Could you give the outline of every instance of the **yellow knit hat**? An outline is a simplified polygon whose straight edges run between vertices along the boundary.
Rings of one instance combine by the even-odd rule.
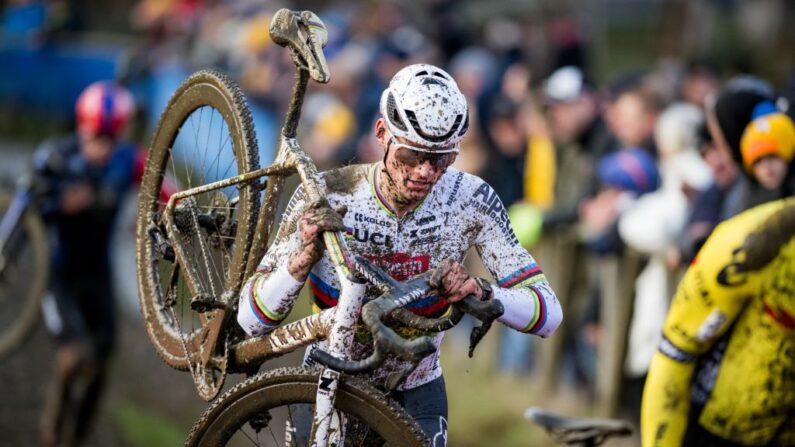
[[[789,164],[795,154],[795,123],[784,113],[774,113],[759,117],[748,124],[742,136],[741,143],[741,151],[745,168],[750,171],[760,158],[771,155],[779,156]]]

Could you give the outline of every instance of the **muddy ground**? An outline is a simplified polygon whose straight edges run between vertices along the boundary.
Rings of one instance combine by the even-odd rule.
[[[195,393],[189,373],[172,370],[159,359],[150,344],[139,319],[129,315],[122,318],[119,345],[112,362],[112,374],[96,421],[85,445],[101,447],[141,445],[129,440],[139,437],[129,435],[129,430],[151,430],[164,427],[186,434],[207,404]],[[0,446],[37,446],[37,423],[50,375],[55,347],[41,321],[35,332],[20,350],[0,362]],[[138,426],[122,423],[121,413],[129,414],[131,408],[145,419],[160,421],[155,428],[148,422],[141,422]],[[238,377],[232,377],[227,381],[226,390]],[[278,359],[279,364],[291,363],[290,359]]]

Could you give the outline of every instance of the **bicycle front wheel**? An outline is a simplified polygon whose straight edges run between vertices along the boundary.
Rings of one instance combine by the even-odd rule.
[[[306,434],[301,432],[301,428],[311,422],[313,404],[316,398],[319,370],[291,367],[266,371],[243,382],[228,391],[205,411],[190,433],[185,445],[189,447],[241,446],[279,446],[304,447]],[[346,417],[345,446],[363,446],[384,445],[396,447],[424,447],[428,443],[419,425],[398,405],[383,394],[359,379],[344,375],[340,380],[335,401],[335,409]]]
[[[19,227],[12,234],[12,239],[7,241],[4,254],[5,262],[0,273],[0,306],[3,310],[0,314],[0,357],[6,356],[23,343],[39,319],[41,301],[47,287],[50,265],[50,252],[45,227],[40,217],[32,211],[26,211],[19,222]],[[12,195],[3,192],[0,196],[0,216],[4,216],[12,200]]]
[[[197,361],[201,334],[214,312],[198,313],[190,305],[196,298],[196,290],[201,290],[205,301],[229,299],[240,289],[259,207],[259,189],[251,183],[225,187],[180,200],[174,213],[175,230],[170,233],[180,235],[171,240],[162,214],[170,193],[186,190],[258,169],[258,149],[250,111],[239,87],[224,75],[211,71],[200,71],[188,78],[173,95],[159,122],[152,143],[141,187],[137,229],[137,260],[140,303],[148,335],[156,350],[166,363],[177,369],[186,370]],[[182,266],[169,251],[178,247],[182,252]]]

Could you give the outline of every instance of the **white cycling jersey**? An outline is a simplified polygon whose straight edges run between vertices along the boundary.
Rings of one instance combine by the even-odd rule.
[[[493,286],[494,297],[503,303],[506,313],[498,320],[514,329],[545,337],[553,333],[562,321],[562,312],[557,298],[535,260],[518,242],[509,223],[506,210],[494,190],[478,177],[449,168],[432,188],[428,196],[412,213],[400,218],[393,213],[379,192],[377,173],[382,163],[350,166],[322,173],[328,189],[328,200],[333,209],[343,205],[348,209],[343,221],[347,228],[346,242],[350,251],[371,261],[383,268],[394,278],[403,281],[435,267],[446,257],[462,263],[469,248],[474,246],[496,282]],[[238,322],[250,334],[261,334],[277,326],[290,310],[303,284],[292,278],[286,267],[291,254],[300,250],[300,236],[296,225],[305,204],[303,190],[299,187],[288,204],[275,240],[252,277],[245,284],[240,297]],[[340,291],[338,277],[330,258],[326,254],[311,270],[308,279],[315,309],[336,306]],[[441,376],[438,350],[421,361],[401,387],[409,390]],[[449,310],[449,302],[433,294],[407,306],[415,314],[438,318]],[[372,344],[363,328],[357,334],[353,359],[360,359],[371,353]],[[400,366],[396,358],[384,363],[372,376],[377,380]],[[378,293],[376,288],[368,288],[367,299],[374,298]],[[433,337],[438,348],[443,336],[440,332]],[[412,336],[412,331],[404,328],[397,333]],[[325,342],[319,342],[320,348],[325,348]]]

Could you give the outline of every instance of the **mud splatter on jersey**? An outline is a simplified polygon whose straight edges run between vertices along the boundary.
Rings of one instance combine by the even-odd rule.
[[[518,242],[513,232],[504,207],[494,190],[478,177],[450,168],[434,186],[425,201],[411,213],[401,218],[394,215],[378,193],[378,170],[383,165],[378,164],[356,165],[334,170],[324,174],[329,191],[328,200],[332,207],[346,206],[346,242],[350,250],[383,268],[396,280],[405,280],[434,268],[446,257],[462,263],[469,248],[475,247],[495,281],[494,297],[502,301],[506,309],[501,321],[514,329],[543,336],[551,335],[563,319],[560,306],[542,271],[533,258]],[[267,325],[278,324],[278,318],[287,314],[296,297],[296,293],[274,293],[266,287],[259,287],[258,276],[266,277],[286,265],[290,255],[299,249],[299,234],[295,231],[297,221],[304,206],[303,191],[300,187],[289,202],[279,231],[274,242],[263,259],[256,275],[250,279],[244,289],[249,295],[241,294],[241,312],[251,312],[252,307],[264,307],[255,315]],[[322,309],[335,306],[340,294],[339,281],[330,258],[325,255],[312,269],[307,281],[311,289],[315,309]],[[437,352],[421,361],[403,385],[402,389],[410,389],[433,380],[442,375]],[[406,307],[419,316],[439,317],[448,311],[449,302],[433,294],[411,304]],[[358,331],[354,358],[364,358],[370,350],[368,334]],[[374,375],[376,380],[384,378],[388,372],[404,366],[400,360],[393,359],[386,362]],[[402,330],[403,336],[416,336],[418,331]],[[378,290],[370,288],[366,299],[374,298]],[[439,334],[433,337],[438,348],[443,336]]]

